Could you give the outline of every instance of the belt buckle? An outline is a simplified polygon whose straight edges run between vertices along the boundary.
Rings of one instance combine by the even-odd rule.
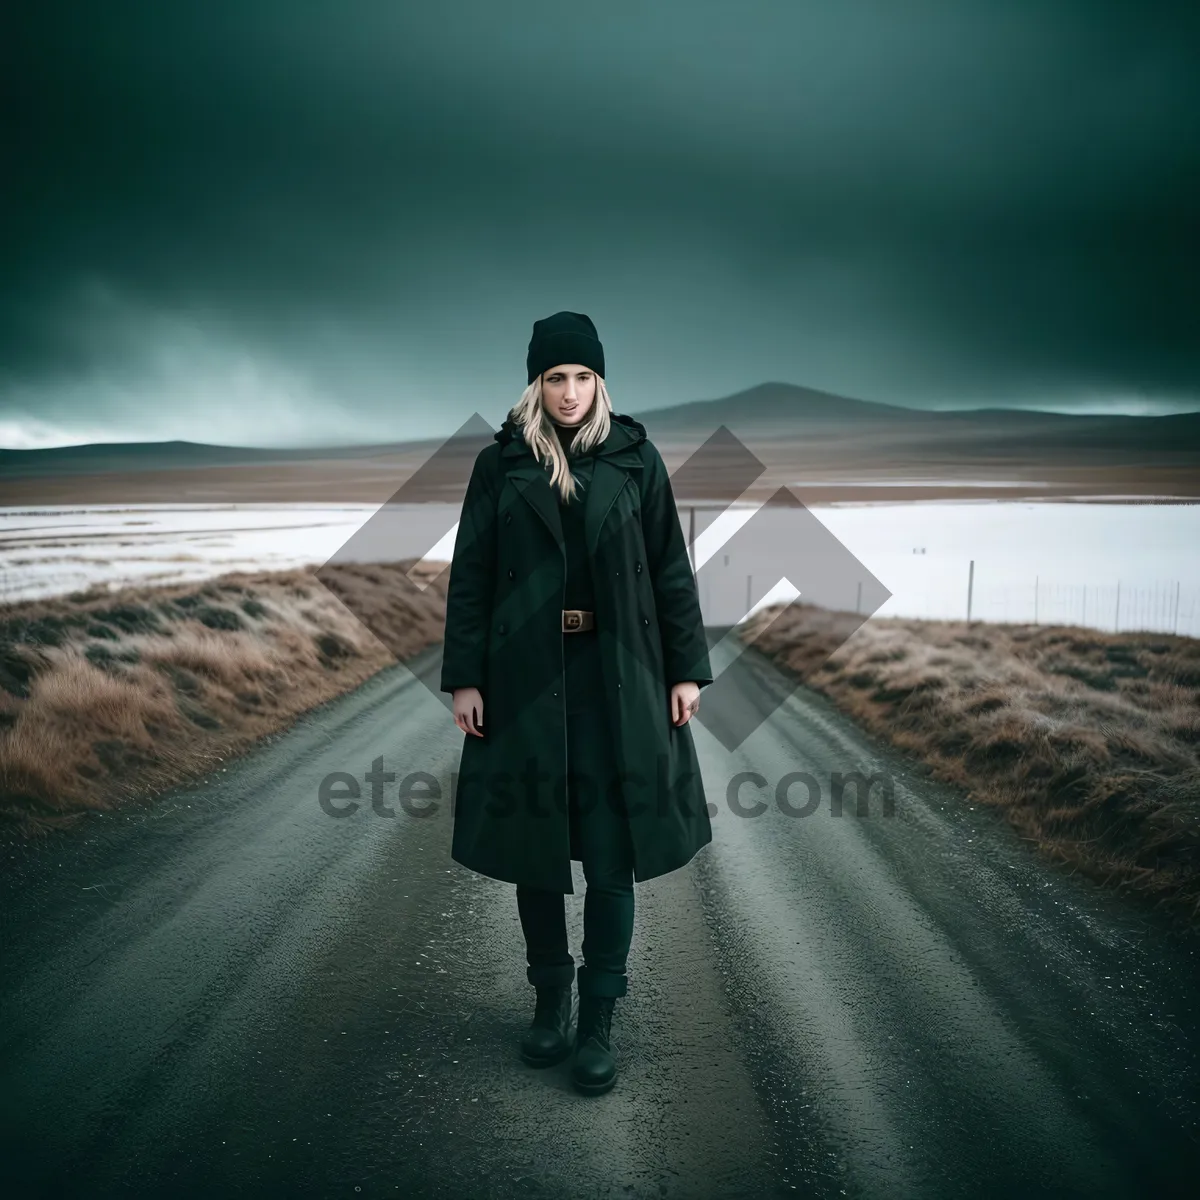
[[[563,610],[563,630],[566,631],[577,629],[582,625],[582,612],[579,610]]]

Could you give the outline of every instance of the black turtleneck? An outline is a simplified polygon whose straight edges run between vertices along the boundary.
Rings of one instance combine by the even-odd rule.
[[[594,589],[590,563],[587,556],[584,527],[584,513],[586,492],[592,477],[592,455],[584,454],[571,457],[571,468],[576,484],[576,497],[569,503],[559,499],[559,509],[563,530],[567,562],[564,607],[594,610]],[[554,422],[560,440],[565,449],[569,450],[580,426],[566,426]]]
[[[564,448],[569,449],[572,445],[576,434],[581,426],[580,424],[570,425],[564,425],[552,420],[560,441]]]

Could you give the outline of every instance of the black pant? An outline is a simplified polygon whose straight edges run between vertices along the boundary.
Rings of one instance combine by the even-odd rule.
[[[563,634],[567,704],[568,802],[585,878],[583,961],[578,970],[579,993],[620,998],[627,993],[627,962],[634,922],[633,852],[627,817],[619,792],[607,786],[614,758],[610,749],[608,720],[595,632]],[[571,984],[576,972],[567,940],[564,893],[517,885],[517,904],[527,949],[527,979],[536,986]]]

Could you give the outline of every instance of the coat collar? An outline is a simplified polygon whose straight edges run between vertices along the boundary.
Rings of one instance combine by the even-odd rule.
[[[584,525],[586,546],[589,554],[595,553],[604,519],[617,495],[627,483],[629,471],[643,468],[639,445],[646,440],[645,427],[625,414],[610,414],[610,431],[604,442],[590,452],[594,462],[591,482],[584,494]],[[520,429],[510,416],[494,436],[502,446],[501,455],[507,475],[544,522],[564,555],[565,547],[557,491],[551,487],[549,470],[535,458]]]

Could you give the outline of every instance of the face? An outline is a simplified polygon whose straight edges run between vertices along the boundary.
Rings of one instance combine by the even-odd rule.
[[[553,419],[563,425],[576,425],[586,418],[594,402],[596,393],[596,377],[593,371],[578,364],[562,364],[544,372],[542,379],[543,406]]]

